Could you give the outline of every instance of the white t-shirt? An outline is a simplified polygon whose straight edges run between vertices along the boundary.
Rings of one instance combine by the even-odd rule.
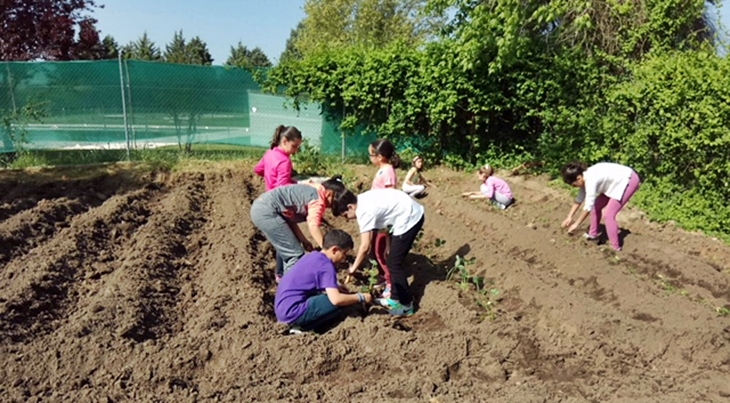
[[[358,195],[358,201],[356,211],[356,216],[361,234],[369,231],[382,229],[392,226],[392,235],[397,236],[405,233],[418,223],[424,214],[424,207],[403,191],[391,188],[384,189],[374,189]]]
[[[617,163],[601,162],[590,167],[583,173],[584,187],[580,189],[577,198],[575,199],[576,203],[582,203],[585,199],[584,211],[592,211],[597,197],[601,194],[605,194],[608,197],[620,201],[629,183],[632,173],[634,172],[632,168]]]

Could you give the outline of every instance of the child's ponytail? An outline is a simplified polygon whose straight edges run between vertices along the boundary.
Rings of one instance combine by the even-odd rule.
[[[396,169],[400,166],[402,161],[398,154],[395,152],[394,152],[389,161],[393,168]]]
[[[283,125],[279,125],[275,130],[275,132],[270,145],[270,149],[273,149],[279,145],[281,141],[281,136],[282,132],[287,128]]]

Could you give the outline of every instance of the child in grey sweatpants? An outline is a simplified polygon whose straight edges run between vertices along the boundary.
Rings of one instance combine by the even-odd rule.
[[[275,188],[259,196],[254,202],[250,210],[251,218],[254,224],[266,237],[271,243],[283,261],[282,271],[276,274],[278,279],[282,276],[304,255],[305,251],[311,251],[313,246],[300,229],[298,224],[306,221],[310,235],[321,249],[323,242],[323,236],[320,228],[326,209],[332,207],[332,202],[348,191],[338,176],[319,184],[315,183],[289,185]]]

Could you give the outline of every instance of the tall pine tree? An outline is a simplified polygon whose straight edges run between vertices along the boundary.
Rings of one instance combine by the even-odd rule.
[[[171,63],[189,63],[188,48],[184,39],[182,30],[175,32],[175,33],[171,43],[166,45],[166,49],[163,57],[166,62]]]
[[[240,42],[239,42],[236,47],[231,47],[231,52],[225,64],[229,66],[234,66],[246,69],[251,69],[271,67],[272,64],[264,52],[258,47],[250,50]]]

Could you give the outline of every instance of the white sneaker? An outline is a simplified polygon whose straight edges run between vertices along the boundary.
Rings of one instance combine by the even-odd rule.
[[[585,240],[590,241],[596,241],[599,239],[600,235],[600,234],[596,236],[591,236],[590,234],[586,233],[585,232],[582,236]]]
[[[301,327],[297,326],[292,326],[289,330],[288,334],[294,335],[303,334],[304,332],[304,331]]]

